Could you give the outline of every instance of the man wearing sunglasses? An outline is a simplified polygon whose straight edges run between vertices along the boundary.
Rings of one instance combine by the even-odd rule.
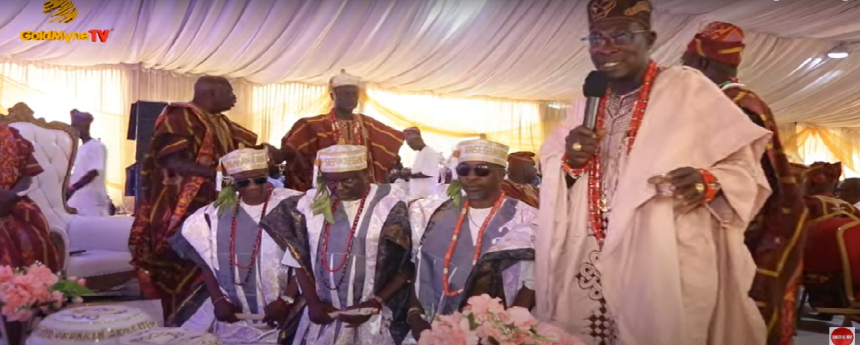
[[[530,309],[534,306],[533,273],[534,249],[532,239],[536,223],[537,209],[509,197],[502,191],[509,147],[483,138],[461,142],[454,153],[459,162],[456,167],[457,179],[452,182],[448,195],[437,195],[415,201],[410,206],[413,241],[416,245],[414,253],[417,270],[407,321],[410,325],[413,337],[418,338],[436,316],[454,313],[464,306],[469,297],[485,294],[503,299],[506,306],[518,306]]]
[[[293,344],[386,344],[402,341],[408,331],[404,323],[394,321],[405,319],[408,291],[404,288],[412,275],[410,230],[405,193],[389,184],[375,185],[370,180],[366,146],[334,145],[318,151],[315,162],[314,187],[304,196],[291,198],[281,203],[261,224],[274,235],[275,239],[289,248],[281,263],[296,269],[296,274],[307,308],[294,336]]]
[[[758,302],[765,321],[778,325],[770,330],[768,344],[790,344],[793,338],[797,290],[800,284],[803,257],[802,241],[793,238],[802,239],[806,209],[802,199],[799,181],[784,177],[791,176],[790,165],[781,143],[773,114],[767,104],[757,95],[738,81],[737,75],[744,47],[744,31],[739,27],[728,23],[712,22],[694,36],[683,56],[683,64],[699,70],[721,88],[727,97],[740,107],[753,123],[774,132],[765,154],[761,157],[761,163],[773,192],[759,214],[746,230],[746,242],[759,269],[750,294]]]
[[[170,238],[171,246],[182,257],[195,263],[202,269],[204,283],[190,299],[181,304],[171,323],[211,332],[228,344],[261,343],[278,343],[278,329],[266,328],[263,323],[283,323],[298,292],[298,288],[288,269],[278,262],[287,248],[275,241],[259,224],[261,219],[283,200],[302,194],[292,190],[272,187],[268,182],[268,151],[246,148],[230,152],[220,160],[226,175],[226,185],[220,192],[217,200],[193,213],[184,223],[180,231]],[[239,313],[265,315],[262,322],[238,318]]]
[[[744,231],[771,192],[760,161],[771,133],[755,124],[709,80],[693,68],[684,67],[660,67],[649,58],[657,38],[651,27],[652,4],[646,0],[590,0],[587,7],[589,31],[586,41],[593,64],[608,80],[608,89],[600,99],[594,128],[583,126],[585,99],[573,105],[565,127],[549,136],[540,153],[543,175],[535,276],[538,318],[556,324],[590,344],[764,344],[768,330],[753,300],[748,295],[757,268],[744,243]]]

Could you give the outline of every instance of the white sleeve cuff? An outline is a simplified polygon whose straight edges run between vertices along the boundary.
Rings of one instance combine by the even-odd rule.
[[[534,261],[522,261],[518,264],[520,264],[519,280],[520,282],[519,286],[527,288],[531,290],[535,290],[534,283]]]

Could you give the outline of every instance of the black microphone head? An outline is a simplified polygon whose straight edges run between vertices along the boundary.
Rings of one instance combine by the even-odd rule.
[[[599,71],[592,71],[587,77],[583,86],[583,94],[587,97],[600,97],[604,96],[608,88],[609,81],[606,73]]]

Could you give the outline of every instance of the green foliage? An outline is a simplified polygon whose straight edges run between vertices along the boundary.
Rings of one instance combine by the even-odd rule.
[[[235,208],[238,203],[239,199],[238,195],[235,188],[232,184],[227,184],[219,193],[213,205],[217,208],[217,213],[219,217],[223,214],[226,210]]]
[[[58,291],[62,292],[64,296],[68,298],[72,298],[84,296],[93,294],[94,292],[88,288],[74,281],[66,280],[62,280],[52,286],[51,289],[53,291]]]
[[[332,206],[331,197],[327,187],[326,186],[324,177],[320,174],[317,178],[316,185],[317,193],[311,205],[311,209],[314,215],[322,214],[326,222],[330,224],[334,224],[334,219],[332,211]]]
[[[448,197],[452,199],[452,202],[455,207],[460,207],[462,200],[462,189],[460,181],[458,179],[454,179],[450,184],[447,190]]]

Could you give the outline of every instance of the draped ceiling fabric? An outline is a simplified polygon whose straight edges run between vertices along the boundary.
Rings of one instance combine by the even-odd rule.
[[[84,93],[67,93],[68,102],[33,107],[53,111],[74,103],[114,117],[100,126],[126,125],[125,106],[137,99],[171,101],[188,100],[195,74],[224,75],[232,80],[240,101],[230,115],[262,135],[263,140],[276,141],[297,118],[324,111],[327,105],[324,84],[342,68],[369,81],[369,99],[363,110],[398,128],[406,124],[429,126],[443,147],[482,131],[513,146],[535,148],[541,136],[563,117],[558,104],[531,100],[567,101],[579,95],[583,78],[592,68],[586,45],[580,38],[586,36],[585,0],[300,0],[278,1],[225,0],[74,0],[79,15],[71,23],[52,23],[42,11],[42,1],[4,0],[0,14],[0,60],[69,66],[66,71],[7,74],[0,92],[4,105],[19,99],[42,101],[75,83],[52,84],[51,79],[83,78],[86,73],[102,73],[100,85],[105,100],[86,100]],[[791,144],[789,153],[806,161],[814,156],[860,162],[852,153],[860,148],[860,131],[840,127],[860,127],[860,43],[860,2],[832,0],[809,1],[653,0],[658,41],[652,56],[662,64],[675,64],[694,33],[710,20],[737,23],[747,31],[747,45],[740,77],[771,104]],[[78,32],[111,29],[107,43],[20,40],[22,30]],[[842,41],[854,52],[848,59],[828,59],[825,54]],[[130,148],[119,136],[108,141]],[[499,124],[491,123],[495,112],[505,112],[498,117]],[[27,81],[40,80],[39,85],[21,85]],[[127,163],[126,154],[112,158]],[[118,171],[110,182],[121,183]],[[809,150],[830,150],[826,155]],[[525,134],[512,132],[519,126]],[[403,162],[411,162],[407,151]]]
[[[225,75],[259,84],[290,82],[322,84],[342,67],[384,87],[408,91],[521,99],[566,100],[579,94],[582,79],[592,67],[582,37],[586,36],[585,0],[302,0],[280,1],[222,0],[201,1],[187,0],[75,0],[79,18],[69,24],[51,23],[42,12],[42,1],[4,0],[0,20],[0,57],[78,66],[125,63],[180,73]],[[860,41],[860,2],[832,0],[811,1],[653,0],[658,43],[653,56],[662,63],[675,63],[692,35],[706,22],[717,19],[737,24],[749,31],[741,78],[770,102],[781,122],[809,122],[821,126],[860,126],[860,103],[857,99],[860,75],[860,53],[841,60],[821,59],[839,41]],[[39,41],[23,41],[17,37],[22,30],[86,31],[92,29],[113,29],[107,43]]]

